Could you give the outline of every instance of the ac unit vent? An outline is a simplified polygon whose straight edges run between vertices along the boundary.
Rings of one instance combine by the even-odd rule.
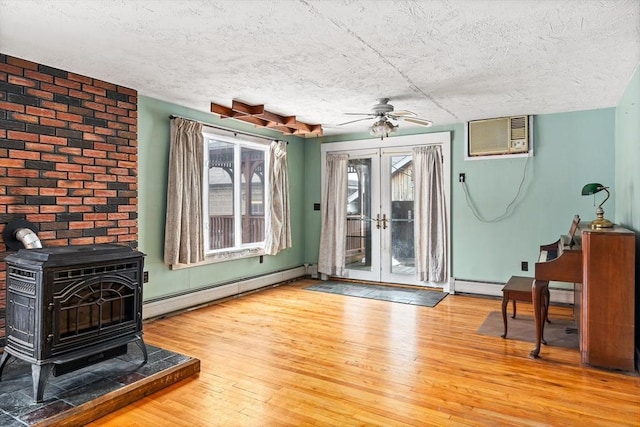
[[[473,121],[468,122],[468,156],[472,157],[477,156],[502,155],[507,154],[527,153],[529,150],[529,116],[516,116]]]

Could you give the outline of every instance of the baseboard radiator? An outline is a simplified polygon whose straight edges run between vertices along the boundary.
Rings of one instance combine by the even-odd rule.
[[[463,293],[479,295],[502,297],[502,289],[505,283],[476,281],[460,279],[453,279],[453,286],[451,286],[450,293]],[[574,295],[572,289],[556,288],[550,285],[550,299],[551,303],[566,304],[574,304]]]
[[[214,301],[242,294],[278,284],[284,282],[303,277],[307,274],[304,266],[294,268],[259,276],[243,279],[229,283],[178,295],[148,301],[143,303],[143,319],[150,319],[177,312],[205,305]]]

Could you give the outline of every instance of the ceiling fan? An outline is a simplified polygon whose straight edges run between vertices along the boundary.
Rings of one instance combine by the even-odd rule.
[[[400,121],[400,120],[426,127],[432,126],[432,121],[417,117],[415,113],[405,110],[394,110],[394,106],[389,103],[389,98],[380,98],[378,104],[374,105],[370,113],[344,113],[348,115],[367,116],[362,118],[357,119],[338,124],[337,126],[341,126],[366,120],[375,119],[374,123],[369,129],[370,133],[375,136],[379,136],[383,139],[396,131],[399,126],[390,120]]]

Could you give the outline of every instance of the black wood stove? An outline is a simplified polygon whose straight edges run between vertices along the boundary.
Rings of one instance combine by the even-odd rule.
[[[124,353],[129,342],[135,341],[140,347],[147,362],[147,352],[142,336],[142,293],[144,254],[125,246],[105,244],[33,249],[22,249],[7,258],[6,346],[0,360],[0,378],[5,364],[13,356],[31,363],[35,402],[43,401],[44,388],[50,374],[59,375],[77,368]]]

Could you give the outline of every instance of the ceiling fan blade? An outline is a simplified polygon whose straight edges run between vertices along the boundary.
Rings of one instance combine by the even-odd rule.
[[[376,115],[372,113],[342,113],[345,115],[358,115],[369,116],[374,117]]]
[[[415,124],[426,127],[432,126],[433,122],[425,119],[414,117],[402,117],[403,121]]]
[[[399,110],[397,111],[393,111],[390,115],[398,117],[410,117],[417,116],[417,114],[411,111],[405,110]]]
[[[353,120],[338,124],[335,126],[341,126],[357,122],[367,120],[371,120],[371,117],[366,117],[362,118]]]

